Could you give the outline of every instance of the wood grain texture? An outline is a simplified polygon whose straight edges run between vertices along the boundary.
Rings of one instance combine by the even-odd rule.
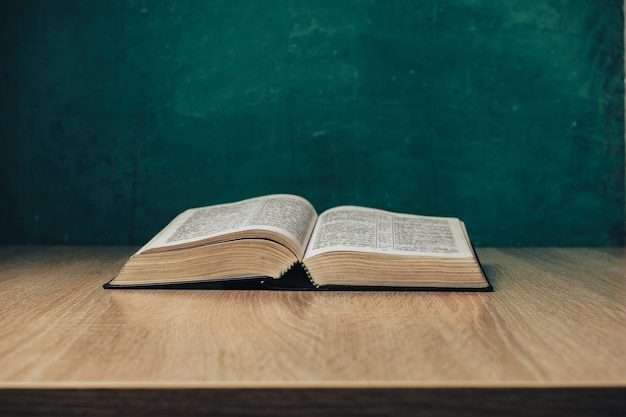
[[[607,396],[610,411],[626,405],[618,400],[626,391],[626,249],[567,248],[479,249],[478,254],[495,289],[494,293],[207,291],[179,290],[103,290],[102,285],[115,274],[135,248],[109,247],[7,247],[0,249],[0,407],[11,405],[7,398],[22,399],[43,389],[51,399],[64,393],[75,399],[94,396],[99,392],[132,391],[147,400],[154,389],[173,395],[214,390],[327,390],[337,402],[344,395],[331,388],[364,393],[387,389],[401,396],[412,390],[418,396],[444,389],[469,389],[486,399],[503,389],[529,394],[541,388],[560,389],[583,400],[598,389]]]

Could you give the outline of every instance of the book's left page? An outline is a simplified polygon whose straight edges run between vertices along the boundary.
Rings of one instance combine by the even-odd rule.
[[[307,200],[297,196],[280,194],[254,198],[233,203],[190,209],[182,213],[127,261],[114,279],[107,284],[105,288],[116,288],[151,285],[190,284],[202,282],[257,279],[261,277],[279,278],[301,258],[317,218],[314,208]]]
[[[138,251],[138,253],[154,253],[204,244],[214,243],[243,238],[270,239],[282,244],[292,251],[297,257],[301,258],[317,219],[317,214],[311,203],[302,197],[286,194],[276,194],[243,200],[238,202],[188,209],[176,217],[160,232]]]

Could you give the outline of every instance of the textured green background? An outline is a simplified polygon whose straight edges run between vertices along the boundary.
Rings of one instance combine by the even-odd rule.
[[[78,0],[36,1],[6,0],[0,3],[0,243],[141,244],[182,209],[277,192],[297,193],[310,199],[319,210],[340,204],[358,204],[405,212],[463,217],[476,245],[624,245],[623,17],[621,1],[573,0],[441,0],[417,1],[269,0],[175,1],[139,0]]]

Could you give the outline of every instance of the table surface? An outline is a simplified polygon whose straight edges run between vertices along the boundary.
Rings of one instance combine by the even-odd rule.
[[[626,250],[622,248],[478,248],[478,254],[495,291],[491,293],[443,292],[325,292],[213,290],[106,290],[102,287],[137,248],[121,247],[8,246],[0,248],[0,389],[151,388],[187,389],[276,388],[492,388],[626,387]]]

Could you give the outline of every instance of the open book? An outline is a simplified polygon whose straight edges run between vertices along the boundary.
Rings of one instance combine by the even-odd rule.
[[[318,215],[312,204],[305,199],[294,195],[276,194],[231,203],[185,210],[127,261],[118,274],[104,288],[155,287],[170,284],[250,280],[272,288],[375,288],[492,290],[483,273],[464,226],[460,219],[402,214],[356,206],[342,206],[329,209]],[[303,270],[307,279],[290,282],[290,270]]]

